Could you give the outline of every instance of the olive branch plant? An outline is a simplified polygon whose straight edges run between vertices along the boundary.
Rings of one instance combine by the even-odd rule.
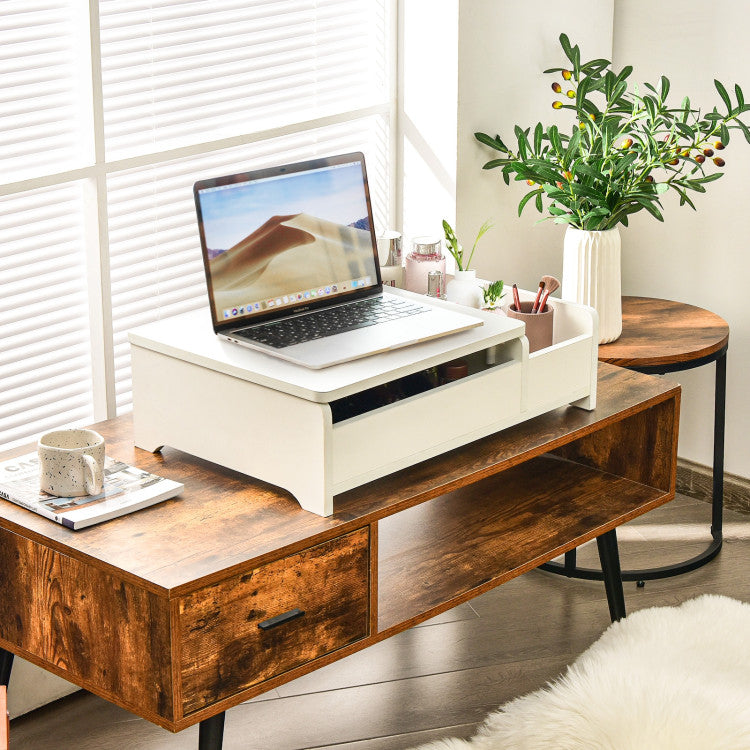
[[[643,90],[628,86],[632,65],[615,72],[609,59],[595,59],[582,63],[579,46],[572,46],[565,33],[558,38],[570,67],[550,68],[543,73],[561,74],[552,84],[552,90],[560,96],[551,107],[571,111],[575,120],[569,135],[556,126],[539,123],[532,129],[514,128],[516,145],[511,150],[500,137],[477,132],[474,138],[502,155],[485,163],[484,169],[501,168],[506,186],[513,174],[516,181],[525,180],[532,188],[519,202],[518,215],[532,199],[539,213],[549,212],[546,218],[584,230],[604,230],[627,224],[630,215],[643,210],[663,222],[661,196],[671,188],[680,195],[680,204],[696,208],[688,192],[704,193],[706,184],[722,177],[721,171],[705,172],[705,166],[725,167],[725,160],[717,153],[729,145],[731,129],[739,129],[750,144],[750,129],[739,117],[750,110],[740,86],[734,85],[734,100],[720,80],[713,81],[724,108],[704,113],[692,107],[688,96],[676,107],[667,104],[671,81],[662,75],[658,85],[643,83]]]

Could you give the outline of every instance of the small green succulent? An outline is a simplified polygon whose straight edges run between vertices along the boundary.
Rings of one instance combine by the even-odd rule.
[[[482,289],[484,302],[485,306],[491,308],[496,307],[498,300],[502,299],[504,284],[503,280],[499,280],[491,283]]]

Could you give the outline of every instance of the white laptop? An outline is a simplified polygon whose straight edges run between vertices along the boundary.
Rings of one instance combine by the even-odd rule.
[[[193,186],[214,331],[218,335],[235,343],[308,367],[318,369],[461,331],[483,324],[481,319],[387,292],[381,281],[364,157],[360,152],[199,181]]]

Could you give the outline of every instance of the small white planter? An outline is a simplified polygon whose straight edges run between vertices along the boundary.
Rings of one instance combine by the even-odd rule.
[[[562,299],[591,306],[597,311],[599,319],[599,343],[606,343],[616,340],[622,332],[621,289],[621,240],[618,228],[601,231],[587,231],[568,227],[564,239],[562,292]]]
[[[451,302],[479,309],[483,303],[483,298],[482,291],[478,283],[475,270],[470,270],[460,271],[456,270],[453,278],[446,284],[446,299]]]

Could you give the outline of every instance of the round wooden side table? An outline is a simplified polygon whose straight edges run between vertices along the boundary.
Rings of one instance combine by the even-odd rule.
[[[722,545],[722,530],[726,373],[726,356],[729,334],[728,324],[719,316],[704,309],[683,303],[653,298],[627,296],[622,298],[623,331],[621,337],[614,342],[599,346],[598,360],[648,374],[666,374],[694,368],[716,362],[715,378],[712,509],[711,542],[705,551],[683,562],[658,568],[622,571],[622,580],[640,582],[673,576],[693,570],[707,563],[717,555]],[[564,564],[547,563],[543,569],[570,577],[603,580],[601,570],[576,567],[576,551],[566,553]]]

